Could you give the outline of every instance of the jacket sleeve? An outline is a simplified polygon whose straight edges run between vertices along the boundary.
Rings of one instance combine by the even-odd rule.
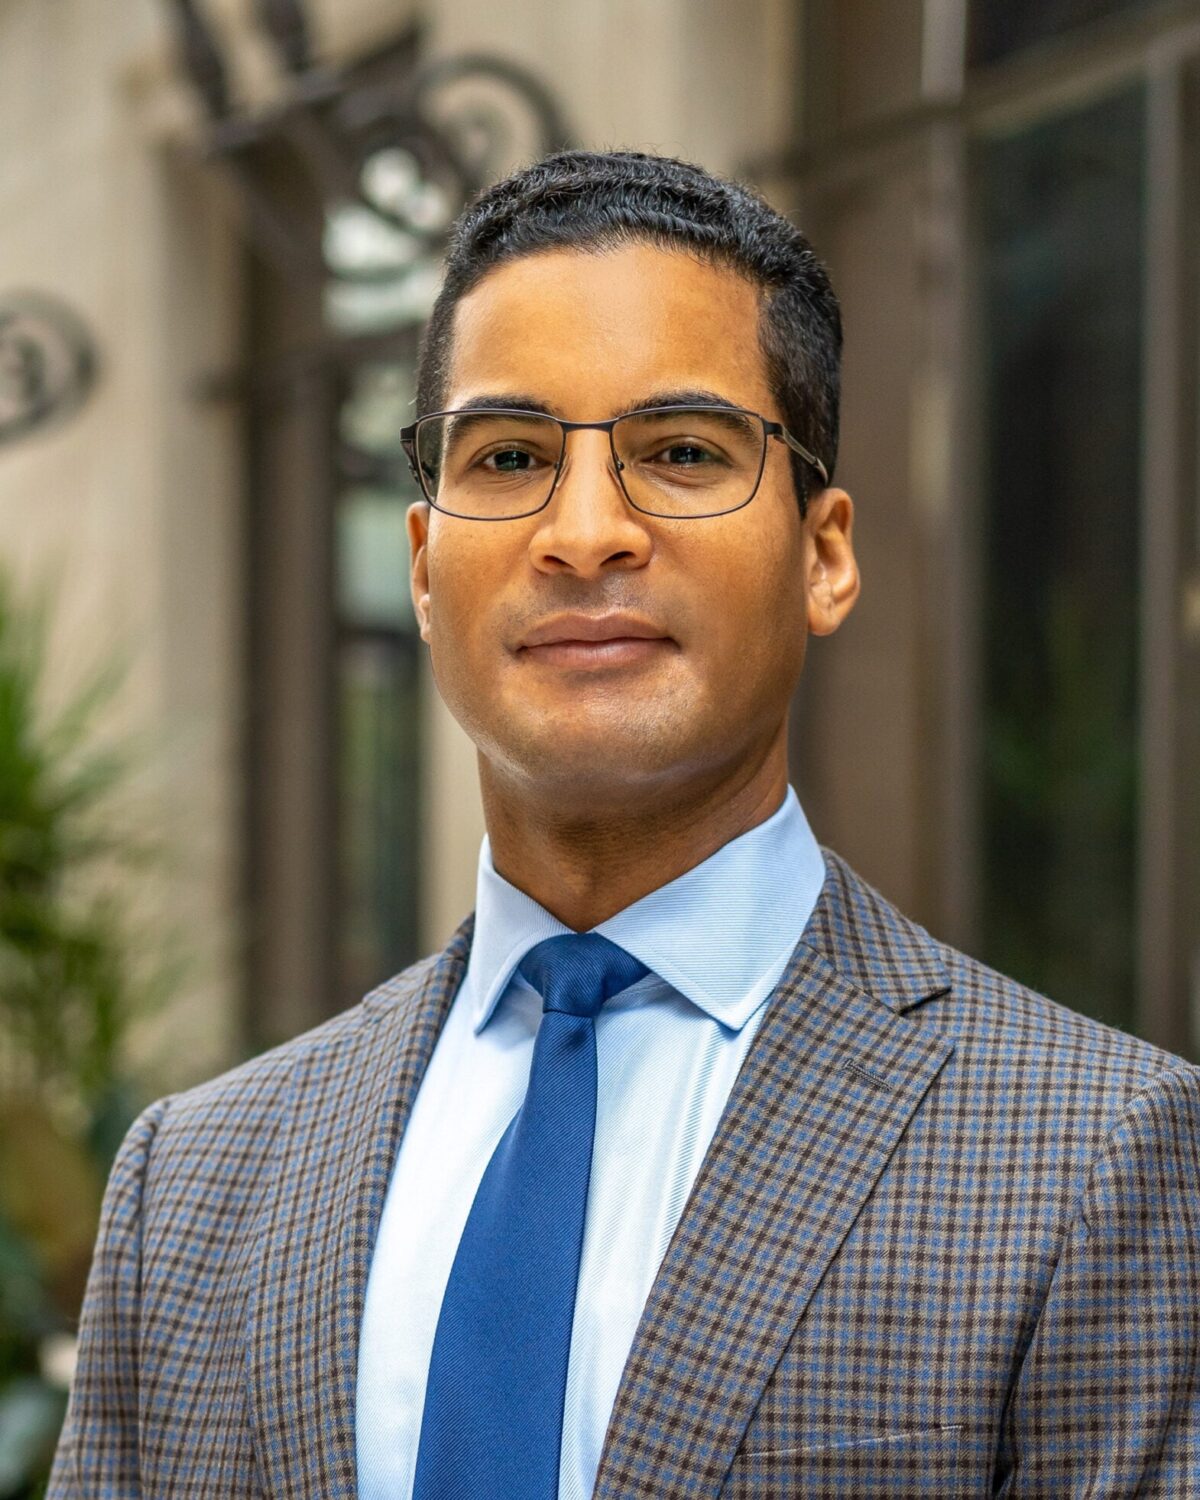
[[[153,1141],[169,1100],[161,1100],[142,1113],[130,1128],[117,1155],[108,1182],[80,1322],[78,1357],[67,1414],[54,1462],[46,1500],[133,1500],[140,1496],[138,1422],[138,1339],[141,1278],[142,1204],[146,1172]]]
[[[1056,1500],[1126,1500],[1132,1496],[1195,1500],[1200,1496],[1200,1070],[1183,1065],[1165,1071],[1131,1100],[1096,1158],[1025,1357],[1008,1410],[1000,1458],[1004,1500],[1054,1496]]]

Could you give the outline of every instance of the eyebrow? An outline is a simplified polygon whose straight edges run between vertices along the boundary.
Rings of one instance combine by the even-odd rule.
[[[719,393],[705,388],[684,388],[656,392],[633,400],[611,414],[615,419],[634,411],[651,410],[674,406],[688,406],[741,409],[738,403]],[[470,396],[454,410],[520,410],[556,417],[562,415],[552,405],[528,393],[512,392],[488,392]]]
[[[486,393],[470,396],[451,410],[456,412],[466,410],[493,411],[516,410],[527,411],[549,416],[557,415],[550,405],[529,394],[514,392],[512,393]]]
[[[630,403],[612,415],[621,416],[635,410],[653,410],[658,408],[674,406],[687,406],[725,408],[740,408],[740,404],[721,394],[704,388],[694,388],[662,391]]]

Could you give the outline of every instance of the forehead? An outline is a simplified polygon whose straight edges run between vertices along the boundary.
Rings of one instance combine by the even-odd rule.
[[[481,396],[507,393],[533,395],[570,420],[600,419],[656,392],[673,389],[705,389],[769,416],[776,416],[758,337],[759,291],[750,281],[729,268],[710,265],[682,252],[634,244],[602,253],[558,249],[526,256],[492,270],[456,307],[445,401],[450,408]]]

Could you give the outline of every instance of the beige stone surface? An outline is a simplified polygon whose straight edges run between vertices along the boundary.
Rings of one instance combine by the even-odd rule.
[[[0,15],[0,296],[22,289],[55,295],[81,315],[99,350],[100,378],[86,406],[70,421],[0,449],[0,555],[28,581],[57,572],[62,590],[50,692],[61,693],[99,654],[128,646],[132,666],[115,727],[142,742],[138,816],[173,850],[169,869],[129,892],[140,911],[177,928],[193,960],[192,976],[138,1048],[149,1082],[159,1088],[202,1076],[233,1054],[233,901],[239,627],[237,443],[228,413],[197,398],[201,377],[229,362],[236,339],[237,263],[228,222],[205,175],[146,130],[132,82],[140,60],[161,47],[161,7],[148,0],[5,0]]]
[[[583,144],[644,149],[686,156],[719,171],[732,171],[769,149],[785,144],[794,114],[796,8],[786,0],[628,0],[526,0],[520,5],[497,6],[489,0],[459,0],[429,9],[431,48],[438,53],[489,52],[524,64],[557,89],[570,123]]]

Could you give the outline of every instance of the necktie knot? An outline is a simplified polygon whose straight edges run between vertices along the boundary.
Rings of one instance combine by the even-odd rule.
[[[607,999],[631,985],[648,972],[646,966],[622,948],[597,933],[559,935],[542,941],[529,951],[519,965],[519,972],[543,998],[545,1011],[557,1011],[584,1017],[595,1017]]]

